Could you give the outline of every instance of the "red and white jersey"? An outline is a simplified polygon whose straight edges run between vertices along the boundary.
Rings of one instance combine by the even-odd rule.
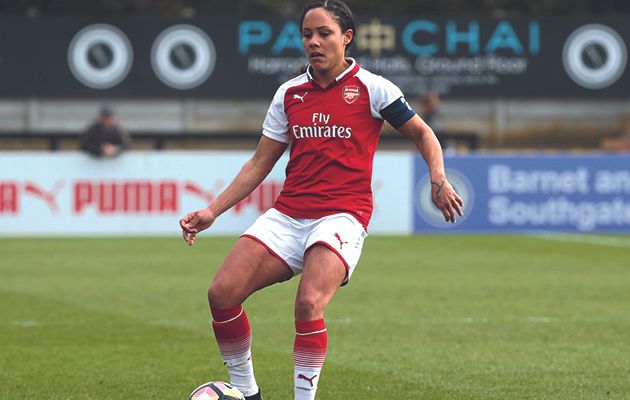
[[[363,69],[352,59],[347,60],[352,64],[328,87],[323,89],[312,77],[309,71],[285,83],[277,90],[263,125],[263,135],[284,143],[291,143],[290,155],[283,189],[274,206],[278,211],[295,218],[318,218],[337,213],[351,213],[366,229],[373,211],[373,199],[371,186],[373,159],[384,121],[388,120],[396,129],[415,115],[406,102],[400,89],[388,80]]]

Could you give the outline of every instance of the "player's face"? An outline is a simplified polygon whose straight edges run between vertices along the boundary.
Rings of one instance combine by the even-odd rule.
[[[306,57],[311,65],[317,72],[324,73],[340,73],[344,70],[345,48],[352,38],[353,33],[351,29],[343,33],[341,31],[341,27],[328,11],[323,8],[316,8],[307,12],[302,23],[302,41]]]

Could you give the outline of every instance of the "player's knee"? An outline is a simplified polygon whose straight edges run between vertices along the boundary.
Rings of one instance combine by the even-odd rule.
[[[224,284],[220,282],[214,281],[210,286],[207,293],[208,297],[208,301],[211,308],[218,309],[225,309],[233,307],[242,304],[233,296],[233,292],[227,288]]]
[[[301,320],[311,320],[321,318],[322,313],[325,306],[318,295],[301,295],[296,298],[295,309],[295,313],[296,319]]]

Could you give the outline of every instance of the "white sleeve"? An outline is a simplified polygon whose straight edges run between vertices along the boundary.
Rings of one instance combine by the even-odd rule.
[[[285,143],[289,143],[290,141],[288,122],[287,116],[284,107],[284,99],[287,88],[283,84],[277,91],[267,112],[265,120],[264,119],[262,134],[270,138]]]
[[[384,119],[380,112],[399,98],[404,97],[402,91],[392,82],[381,76],[373,74],[365,70],[361,70],[359,73],[361,79],[367,87],[369,92],[370,100],[371,113],[374,118],[380,119]]]

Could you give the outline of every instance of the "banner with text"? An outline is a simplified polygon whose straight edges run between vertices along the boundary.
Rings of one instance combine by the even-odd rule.
[[[71,97],[84,96],[137,97],[270,98],[280,84],[295,74],[304,62],[300,30],[297,21],[263,17],[242,18],[216,17],[185,19],[136,17],[106,21],[77,18],[29,18],[2,16],[0,20],[0,94],[13,97]],[[630,26],[624,17],[538,18],[441,18],[380,16],[366,19],[358,28],[349,54],[366,68],[393,81],[409,96],[431,91],[457,97],[608,97],[627,98],[630,91],[627,61]]]
[[[480,156],[454,156],[446,159],[448,178],[464,200],[464,216],[455,224],[444,223],[444,217],[430,201],[430,181],[421,158],[416,158],[414,200],[414,226],[416,232],[517,232],[530,231],[589,232],[630,232],[630,155],[603,155]]]
[[[252,153],[219,151],[215,152],[132,152],[115,159],[97,159],[75,152],[70,153],[0,152],[0,236],[89,235],[178,235],[180,231],[178,221],[187,213],[206,206],[229,184]],[[409,203],[412,179],[413,159],[412,154],[396,152],[379,152],[375,159],[373,185],[375,208],[369,232],[406,234],[412,232],[412,215]],[[251,194],[219,218],[213,227],[203,234],[240,234],[260,215],[272,206],[282,187],[287,158],[286,154],[278,163],[267,179]]]

